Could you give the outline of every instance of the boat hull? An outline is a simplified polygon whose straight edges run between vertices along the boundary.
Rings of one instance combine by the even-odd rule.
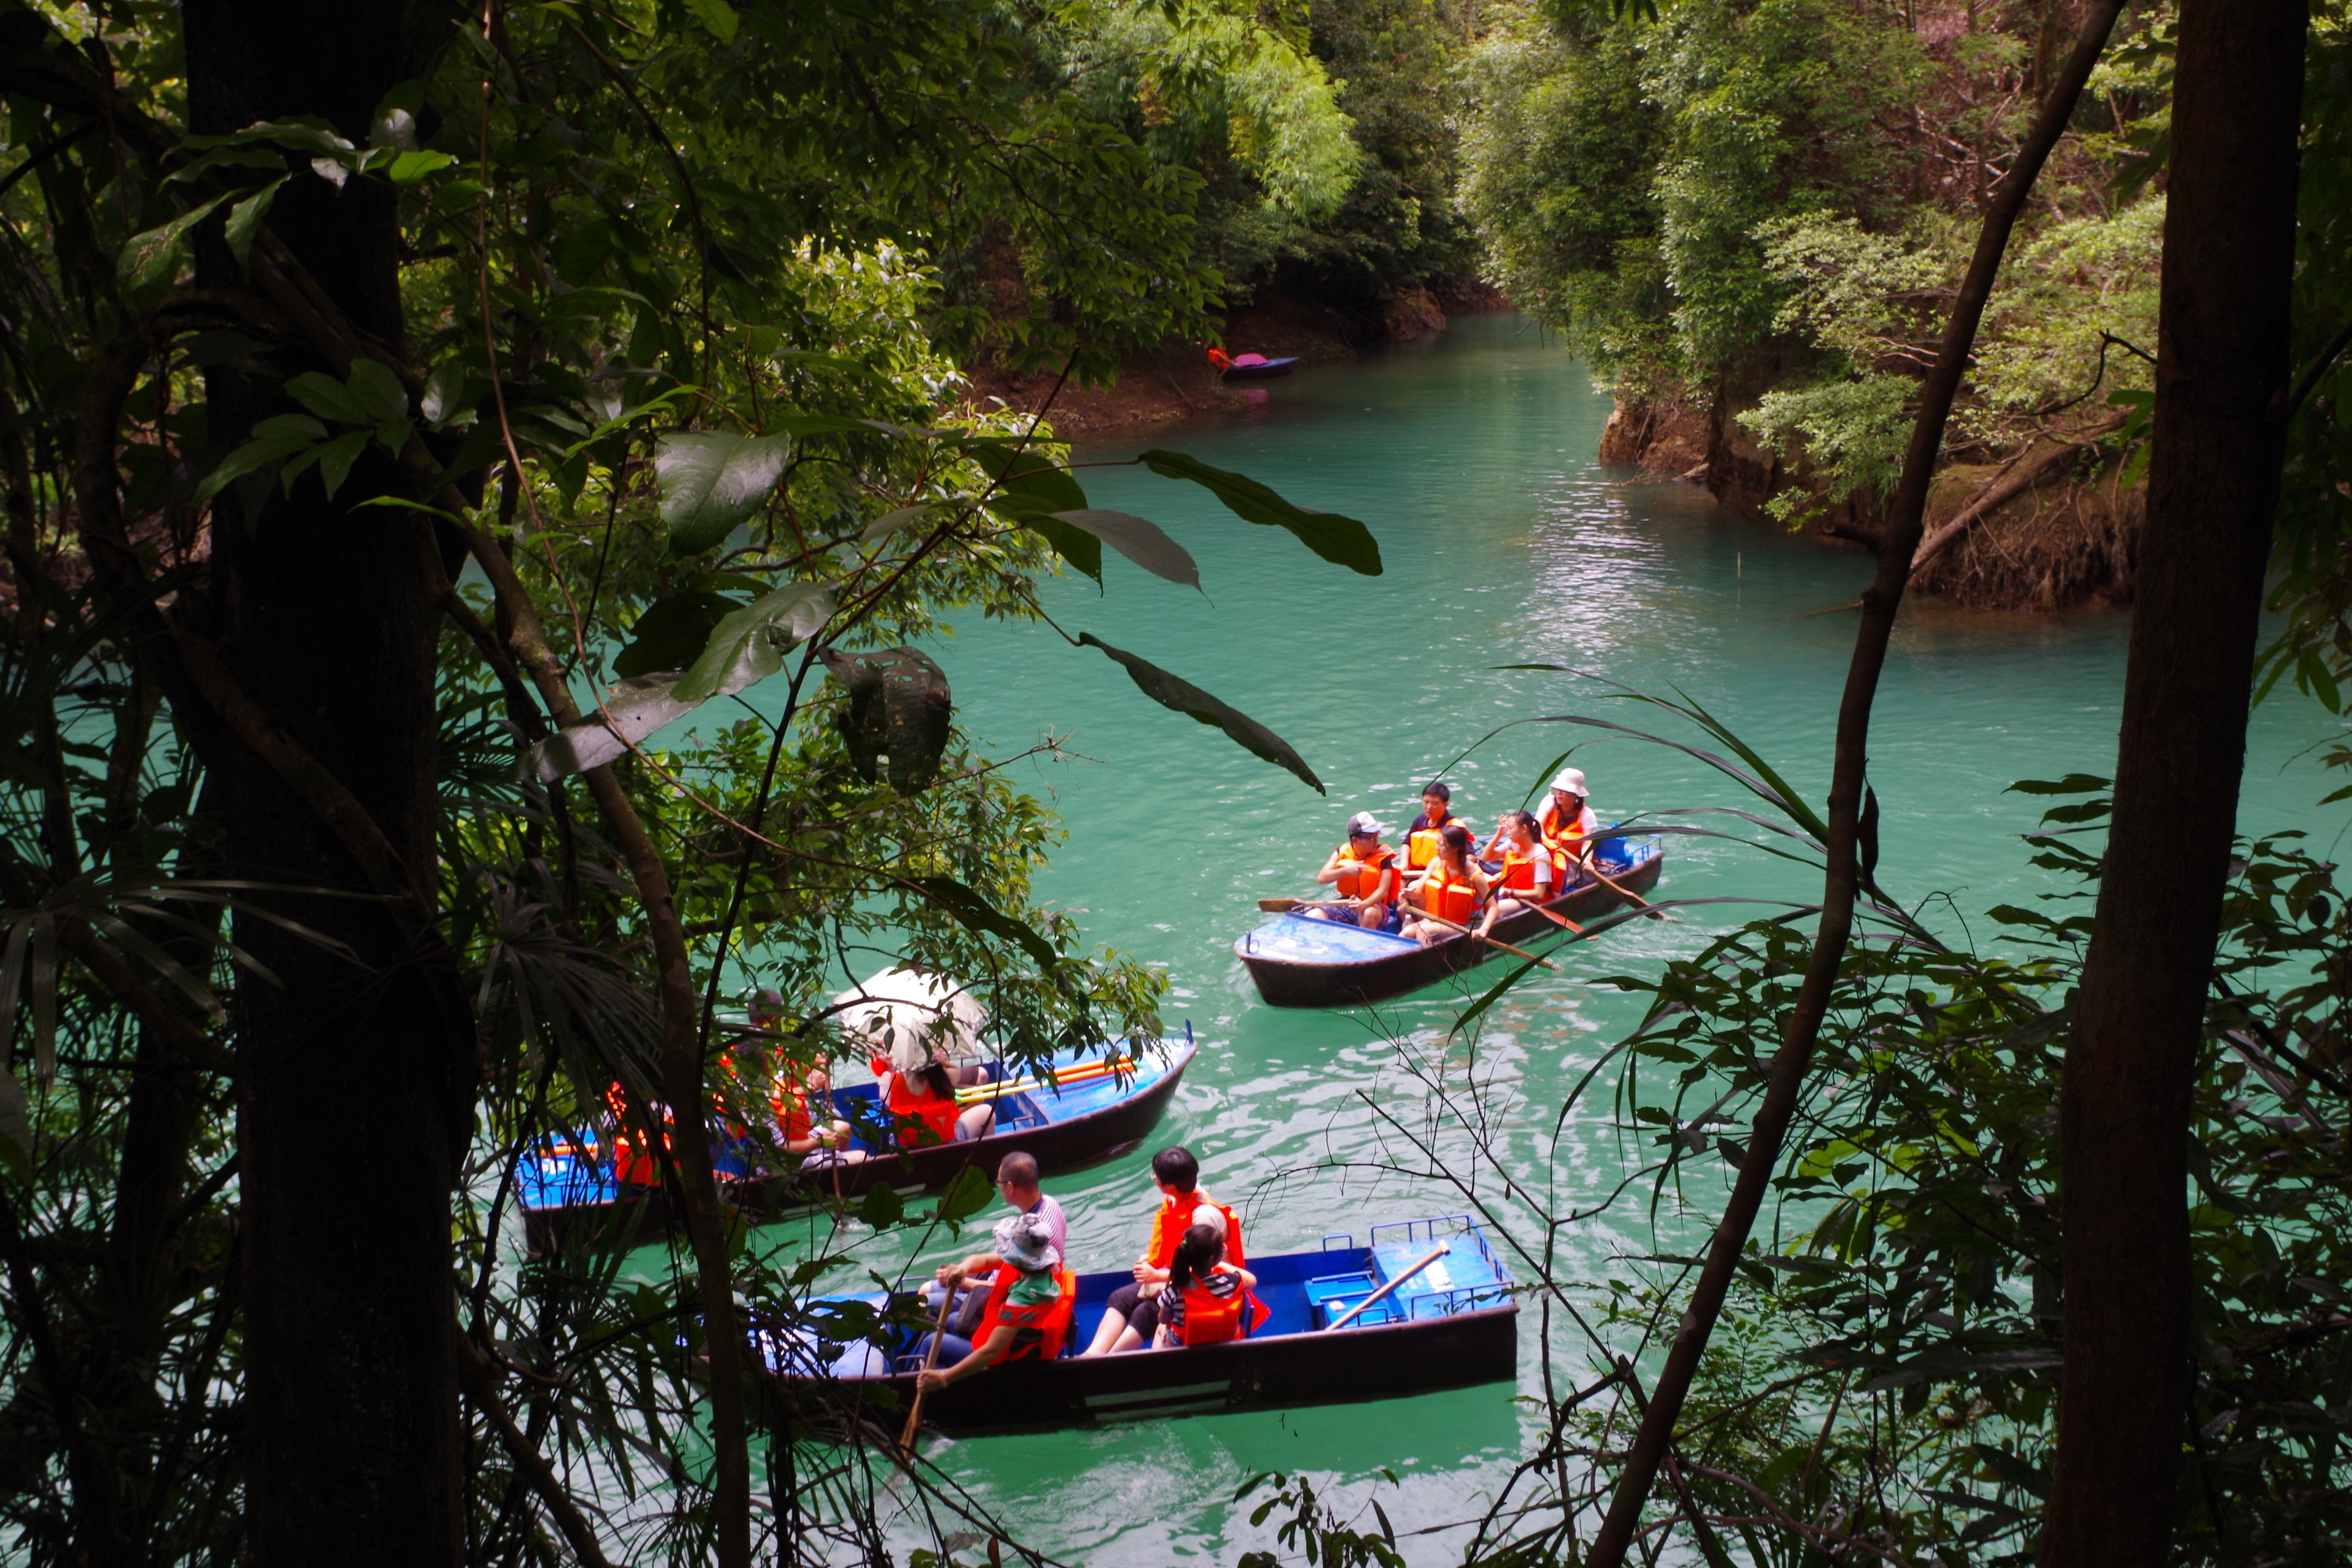
[[[1349,1247],[1250,1260],[1275,1315],[1262,1331],[1244,1340],[1216,1345],[1004,1364],[929,1394],[922,1402],[923,1425],[951,1435],[1106,1425],[1137,1419],[1361,1402],[1511,1381],[1517,1376],[1517,1312],[1507,1275],[1496,1264],[1478,1288],[1391,1298],[1408,1304],[1390,1320],[1323,1329],[1339,1312],[1313,1306],[1305,1288],[1317,1270],[1371,1268],[1375,1249]],[[812,1376],[778,1373],[772,1355],[762,1355],[769,1419],[845,1426],[860,1418],[894,1428],[915,1394],[911,1362],[891,1375]],[[1122,1272],[1083,1276],[1072,1343],[1084,1347],[1110,1290],[1129,1278]],[[1387,1249],[1391,1258],[1422,1249],[1415,1242]],[[1481,1239],[1477,1255],[1493,1262]]]
[[[1102,1100],[1066,1117],[1019,1126],[970,1142],[877,1152],[864,1161],[788,1173],[720,1173],[721,1197],[752,1224],[836,1197],[854,1199],[878,1184],[910,1192],[943,1188],[969,1165],[992,1175],[1003,1155],[1019,1150],[1035,1157],[1044,1174],[1079,1170],[1125,1154],[1139,1145],[1160,1121],[1198,1047],[1189,1037],[1162,1042],[1166,1067],[1129,1093],[1095,1091],[1089,1098]],[[660,1188],[631,1184],[625,1190],[601,1167],[551,1191],[524,1194],[521,1205],[530,1248],[541,1254],[592,1237],[636,1246],[667,1236],[675,1219],[668,1195]],[[1050,1107],[1055,1097],[1033,1091],[1023,1098]],[[1066,1090],[1073,1100],[1087,1090]]]
[[[1290,374],[1297,362],[1297,355],[1250,365],[1234,365],[1223,370],[1223,379],[1227,382],[1256,381],[1278,378]]]
[[[1350,1007],[1376,1003],[1417,990],[1478,965],[1511,956],[1488,943],[1456,935],[1424,947],[1404,940],[1339,927],[1338,933],[1297,931],[1299,927],[1328,927],[1328,923],[1286,914],[1241,937],[1234,947],[1265,1001],[1274,1006],[1308,1008]],[[1629,902],[1621,893],[1597,879],[1588,879],[1547,907],[1559,913],[1578,920],[1608,912]],[[1528,910],[1497,922],[1492,935],[1515,946],[1560,930],[1538,911]],[[1646,856],[1612,878],[1633,892],[1645,894],[1660,880],[1664,855],[1654,843]]]

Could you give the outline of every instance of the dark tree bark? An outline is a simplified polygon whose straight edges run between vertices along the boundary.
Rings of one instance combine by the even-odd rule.
[[[442,955],[387,900],[271,896],[282,910],[350,946],[356,961],[250,918],[239,921],[238,940],[276,973],[278,984],[243,975],[235,998],[248,1429],[244,1461],[253,1561],[266,1564],[454,1564],[464,1539],[449,1209],[473,1051]],[[247,698],[358,801],[427,900],[435,856],[435,655],[442,566],[409,515],[353,503],[398,486],[397,467],[373,447],[331,503],[312,470],[287,495],[272,485],[249,513],[228,496],[216,507],[209,601],[192,611]],[[215,135],[260,121],[318,114],[361,144],[384,92],[426,68],[456,12],[397,0],[187,0],[184,9],[193,130]],[[354,325],[396,353],[402,342],[395,215],[389,190],[354,178],[342,187],[297,173],[269,214],[276,233]],[[226,856],[238,876],[283,885],[381,892],[318,806],[247,745],[225,738],[215,765],[226,787]],[[286,405],[279,383],[219,371],[210,380],[213,439],[225,443]],[[242,288],[236,265],[215,242],[199,250],[199,282]],[[367,1184],[363,1218],[348,1202],[352,1180]]]
[[[2306,6],[2303,0],[2185,0],[2180,9],[2150,483],[2118,751],[2112,827],[2061,1098],[2064,1350],[2056,1469],[2042,1558],[2049,1566],[2163,1563],[2189,1408],[2190,1268],[2185,1188],[2192,1079],[2228,873],[2263,582],[2279,488],[2289,381],[2289,296],[2295,235],[2296,160]]]

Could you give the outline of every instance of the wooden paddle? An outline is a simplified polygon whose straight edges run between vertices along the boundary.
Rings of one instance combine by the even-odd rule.
[[[1486,934],[1481,933],[1425,910],[1416,910],[1408,919],[1421,919],[1531,961],[1549,970],[1558,971],[1559,966],[1543,958]]]
[[[1291,898],[1268,898],[1257,900],[1257,907],[1265,912],[1291,912],[1301,909],[1339,907],[1344,904],[1350,904],[1353,900],[1318,900]]]
[[[1344,1327],[1368,1310],[1382,1301],[1404,1284],[1450,1252],[1450,1243],[1442,1242],[1401,1274],[1330,1323],[1324,1331],[1332,1331]]]
[[[1580,862],[1583,868],[1602,883],[1650,914],[1651,918],[1682,923],[1677,917],[1657,908],[1640,895],[1599,870],[1588,857]]]
[[[954,1290],[942,1283],[939,1313],[922,1370],[927,1373],[935,1369],[944,1337],[944,1328],[954,1297]],[[914,1445],[926,1391],[919,1379],[915,1395],[898,1441],[900,1452],[911,1458],[915,1451]]]

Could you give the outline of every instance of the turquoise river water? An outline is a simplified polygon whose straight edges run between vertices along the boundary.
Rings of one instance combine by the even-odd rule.
[[[1444,1187],[1363,1163],[1417,1163],[1372,1109],[1422,1126],[1433,1075],[1482,1079],[1502,1158],[1563,1209],[1594,1201],[1647,1155],[1612,1130],[1606,1078],[1551,1143],[1562,1099],[1605,1045],[1637,1022],[1639,1003],[1593,980],[1656,967],[1754,911],[1708,906],[1680,926],[1639,921],[1568,952],[1491,1014],[1475,1047],[1444,1038],[1470,988],[1423,994],[1369,1016],[1278,1011],[1259,1002],[1230,948],[1266,895],[1303,893],[1353,810],[1409,821],[1419,781],[1507,721],[1544,714],[1590,713],[1706,744],[1661,711],[1610,699],[1601,681],[1494,667],[1548,661],[1662,694],[1677,688],[1711,709],[1818,801],[1854,623],[1839,606],[1866,580],[1865,558],[1730,517],[1694,486],[1638,482],[1593,460],[1609,405],[1573,357],[1509,316],[1459,321],[1441,340],[1275,382],[1253,405],[1080,451],[1094,463],[1167,446],[1266,481],[1300,504],[1360,518],[1381,542],[1386,574],[1368,579],[1317,560],[1286,533],[1240,522],[1200,489],[1128,467],[1086,470],[1091,500],[1159,521],[1201,561],[1204,595],[1108,560],[1107,594],[1076,578],[1049,587],[1052,614],[1187,677],[1286,736],[1328,784],[1328,797],[1139,695],[1118,668],[1039,628],[969,624],[934,650],[951,679],[961,720],[997,755],[1055,736],[1075,760],[1022,762],[1024,786],[1055,798],[1069,837],[1038,878],[1042,895],[1076,912],[1087,935],[1167,966],[1170,1023],[1189,1018],[1205,1045],[1155,1142],[1190,1145],[1215,1194],[1244,1208],[1252,1252],[1313,1247],[1325,1233],[1463,1207]],[[1523,1449],[1538,1363],[1533,1310],[1522,1326],[1521,1385],[1280,1414],[1188,1417],[1076,1433],[939,1442],[932,1458],[1040,1551],[1089,1565],[1226,1563],[1272,1540],[1232,1493],[1258,1470],[1304,1471],[1352,1503],[1377,1494],[1416,1562],[1458,1559],[1462,1535],[1439,1527],[1476,1514]],[[2109,768],[2128,624],[2119,613],[1993,616],[1922,602],[1906,608],[1876,710],[1872,777],[1884,808],[1882,880],[1907,899],[1948,892],[1968,912],[2047,889],[2017,839],[2039,813],[2010,783]],[[1455,765],[1456,806],[1478,825],[1527,798],[1543,764],[1573,743],[1604,820],[1659,808],[1754,804],[1683,753],[1567,725],[1522,725]],[[2302,827],[2328,846],[2345,821],[2311,752],[2331,731],[2325,713],[2289,697],[2256,712],[2241,831]],[[1121,1268],[1139,1247],[1150,1205],[1145,1152],[1047,1184],[1068,1207],[1077,1268]],[[1672,838],[1661,896],[1813,897],[1806,873],[1732,843]],[[1619,1277],[1660,1245],[1642,1193],[1571,1232],[1568,1279]],[[1560,1335],[1561,1377],[1589,1380],[1589,1352]],[[1480,1190],[1511,1214],[1489,1167]]]

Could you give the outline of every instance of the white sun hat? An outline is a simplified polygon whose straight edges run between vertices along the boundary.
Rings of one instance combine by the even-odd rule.
[[[836,1025],[854,1049],[861,1046],[872,1055],[886,1057],[901,1074],[915,1072],[936,1058],[952,1062],[979,1060],[990,1054],[980,1039],[989,1016],[974,997],[952,981],[909,967],[892,966],[835,998]]]
[[[1550,786],[1552,790],[1572,794],[1582,799],[1589,796],[1586,776],[1580,770],[1570,768],[1560,772],[1552,782]]]

